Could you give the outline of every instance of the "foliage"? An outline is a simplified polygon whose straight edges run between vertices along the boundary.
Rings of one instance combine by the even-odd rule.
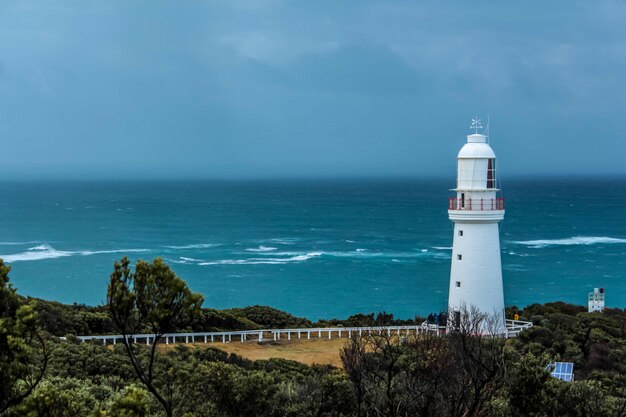
[[[248,320],[257,324],[263,328],[304,328],[311,327],[311,322],[306,319],[296,317],[288,313],[269,307],[259,305],[242,308],[238,308],[226,310],[226,312]]]
[[[19,297],[8,283],[8,267],[0,267],[0,340],[1,402],[13,398],[11,408],[1,412],[0,416],[120,416],[133,417],[175,415],[187,417],[256,416],[394,417],[407,416],[530,416],[534,417],[579,416],[626,416],[626,311],[608,308],[604,313],[587,313],[583,307],[562,303],[534,304],[523,309],[512,307],[506,313],[535,323],[515,339],[485,337],[482,321],[489,319],[476,312],[462,316],[478,318],[462,322],[458,330],[445,336],[423,335],[419,337],[377,334],[354,337],[341,353],[344,370],[326,366],[310,366],[282,359],[252,361],[220,350],[218,344],[203,348],[181,345],[119,343],[115,346],[81,342],[71,334],[126,332],[129,336],[137,332],[160,334],[185,330],[206,331],[276,327],[344,326],[379,326],[421,322],[419,318],[403,321],[387,313],[358,314],[345,319],[314,323],[272,308],[259,306],[228,310],[200,309],[201,298],[160,261],[138,263],[132,271],[128,262],[122,259],[112,275],[107,306],[89,307]],[[556,360],[575,362],[576,382],[569,383],[551,378],[547,365]],[[66,340],[40,336],[46,333],[68,336]],[[45,375],[37,386],[38,374],[47,363]]]
[[[15,415],[33,417],[43,416],[50,417],[80,417],[89,415],[98,405],[101,398],[109,396],[112,392],[106,387],[99,387],[88,381],[71,378],[64,378],[54,377],[45,380],[39,385],[32,395],[23,402],[14,412]]]
[[[78,304],[66,305],[57,302],[49,301],[28,297],[25,301],[32,304],[38,316],[39,323],[42,329],[54,335],[60,336],[64,336],[68,334],[80,335],[99,334],[111,334],[114,330],[113,323],[105,306],[92,307]]]
[[[48,376],[53,376],[63,378],[71,378],[95,380],[100,381],[109,380],[108,385],[118,388],[124,385],[124,381],[135,381],[136,377],[132,366],[128,361],[123,345],[118,345],[114,348],[91,343],[84,343],[71,339],[65,342],[53,340],[49,341],[50,348]]]
[[[420,324],[424,321],[417,316],[413,319],[406,320],[400,319],[396,319],[393,314],[383,311],[383,312],[364,314],[361,313],[353,315],[344,320],[333,319],[329,320],[320,321],[313,324],[313,327],[328,327],[332,326],[355,327],[371,327],[382,326],[411,325]]]
[[[38,317],[38,322],[41,329],[55,336],[105,334],[115,334],[117,330],[109,314],[108,306],[90,306],[78,304],[68,305],[57,302],[28,297],[25,298],[18,296],[22,303],[29,303],[33,305]],[[219,310],[208,308],[202,308],[198,314],[194,316],[188,328],[195,332],[203,332],[237,330],[251,330],[272,327],[267,323],[286,323],[290,327],[301,324],[305,327],[310,327],[310,322],[306,319],[296,317],[284,312],[268,307],[256,306],[239,309]],[[258,319],[259,322],[252,321]]]
[[[44,341],[38,331],[36,324],[37,316],[32,305],[21,303],[9,281],[10,268],[0,259],[0,415],[8,409],[17,405],[29,396],[39,383],[43,377],[47,364],[48,355]]]
[[[474,311],[466,311],[458,329],[444,337],[428,334],[398,337],[384,332],[355,336],[342,352],[342,360],[346,371],[352,383],[357,404],[357,415],[395,416],[482,416],[491,411],[492,404],[506,378],[507,353],[503,339],[484,334],[485,325],[489,323],[489,318]]]
[[[235,314],[233,312],[226,310],[218,310],[205,308],[196,316],[191,324],[192,330],[196,332],[206,332],[232,330],[250,330],[263,328],[263,326],[244,316]]]
[[[159,372],[156,347],[164,334],[188,326],[199,313],[203,298],[200,294],[192,293],[184,282],[159,258],[150,263],[139,260],[132,272],[128,258],[115,263],[107,292],[107,303],[111,317],[118,331],[124,336],[123,343],[138,378],[163,406],[168,417],[172,417],[174,410],[174,396],[176,392],[172,385],[179,375],[172,375],[172,367],[165,367],[164,372],[173,378],[164,383],[155,378],[155,372]],[[150,350],[137,349],[131,336],[144,332],[153,335]]]
[[[608,309],[603,313],[588,313],[584,308],[563,303],[549,303],[545,305],[534,304],[520,311],[520,319],[533,320],[534,326],[511,341],[511,346],[522,353],[531,352],[538,354],[545,353],[558,359],[574,362],[577,377],[597,379],[606,378],[612,379],[626,372],[626,311],[619,309]]]
[[[143,417],[149,414],[150,404],[149,394],[144,390],[134,385],[130,385],[114,398],[105,410],[98,410],[95,415],[97,416],[136,417]]]

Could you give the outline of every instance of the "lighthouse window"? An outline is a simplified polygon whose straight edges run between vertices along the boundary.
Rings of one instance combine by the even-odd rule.
[[[487,180],[487,189],[491,189],[495,188],[495,159],[488,159]]]
[[[460,260],[458,261],[462,260],[462,255],[461,254],[457,254],[457,260]]]
[[[458,236],[462,237],[463,235],[463,230],[459,230],[458,232]]]
[[[456,281],[456,287],[459,288],[461,287],[461,285],[460,281]]]

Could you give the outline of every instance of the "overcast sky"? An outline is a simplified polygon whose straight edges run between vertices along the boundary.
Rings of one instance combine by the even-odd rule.
[[[491,140],[503,175],[586,174],[626,174],[626,1],[616,1],[312,1],[173,1],[1,0],[0,13],[0,178],[241,178],[335,176],[453,176],[456,153],[465,140],[472,116],[491,117]]]

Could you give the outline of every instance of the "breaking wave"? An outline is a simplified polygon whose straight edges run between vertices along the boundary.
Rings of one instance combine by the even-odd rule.
[[[390,258],[394,259],[409,258],[422,258],[426,257],[443,258],[449,258],[450,254],[446,253],[434,251],[429,251],[426,249],[420,249],[419,252],[378,252],[361,250],[357,249],[357,250],[348,252],[344,251],[325,251],[319,252],[321,256],[325,256],[343,258]],[[304,252],[274,252],[268,255],[277,256],[295,256],[302,255]]]
[[[0,255],[0,258],[9,263],[12,263],[24,261],[34,261],[74,256],[88,256],[101,254],[122,253],[128,253],[149,252],[149,249],[125,249],[107,250],[93,251],[89,250],[79,251],[68,251],[58,250],[47,244],[43,244],[30,248],[24,252],[14,254]]]
[[[188,265],[189,264],[196,264],[201,262],[205,262],[204,260],[186,257],[181,256],[176,259],[168,258],[165,260],[169,263],[178,264]]]
[[[192,258],[184,257],[180,256],[182,257],[179,257],[180,260],[188,262],[202,262],[202,260]]]
[[[245,259],[227,259],[212,261],[204,261],[196,264],[205,266],[212,265],[260,265],[264,264],[273,265],[278,265],[291,263],[304,262],[314,258],[324,257],[347,258],[358,258],[362,259],[375,258],[381,258],[390,259],[394,262],[406,262],[411,259],[420,258],[449,259],[451,254],[444,252],[428,251],[427,249],[423,249],[418,252],[371,252],[357,249],[356,251],[347,252],[333,251],[299,252],[300,251],[288,252],[283,251],[281,252],[268,251],[264,252],[257,252],[257,257]],[[181,259],[182,263],[188,262]]]
[[[184,250],[185,249],[200,249],[211,248],[220,246],[220,244],[214,243],[199,243],[197,244],[193,244],[177,246],[174,245],[170,246],[164,246],[165,248],[172,249]]]
[[[251,252],[268,252],[276,250],[278,248],[273,247],[269,247],[263,246],[262,245],[257,248],[252,248],[246,249],[246,251]]]
[[[523,241],[513,241],[512,243],[524,245],[534,248],[542,248],[550,246],[560,246],[583,245],[606,244],[622,244],[626,243],[626,239],[603,237],[593,237],[575,236],[575,237],[560,239],[535,240]]]
[[[301,239],[295,238],[279,238],[269,239],[269,241],[279,244],[284,245],[292,245]]]
[[[286,258],[256,258],[233,260],[223,260],[202,262],[198,264],[203,266],[212,265],[258,265],[269,264],[267,265],[285,264],[295,262],[302,262],[322,255],[322,252],[313,252],[305,254],[296,255]]]

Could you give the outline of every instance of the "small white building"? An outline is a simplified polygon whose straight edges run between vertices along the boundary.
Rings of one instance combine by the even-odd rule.
[[[604,288],[594,288],[594,291],[588,294],[588,312],[602,312],[605,308],[605,295]]]
[[[498,333],[506,333],[504,309],[504,300],[498,223],[504,218],[504,200],[497,197],[496,156],[489,144],[487,136],[477,133],[479,120],[474,120],[475,133],[467,136],[467,142],[461,149],[458,155],[457,186],[451,190],[457,194],[449,199],[448,216],[454,223],[454,233],[451,266],[448,309],[449,313],[448,326],[454,326],[460,321],[463,309],[477,308],[481,312],[496,318],[495,329]]]

